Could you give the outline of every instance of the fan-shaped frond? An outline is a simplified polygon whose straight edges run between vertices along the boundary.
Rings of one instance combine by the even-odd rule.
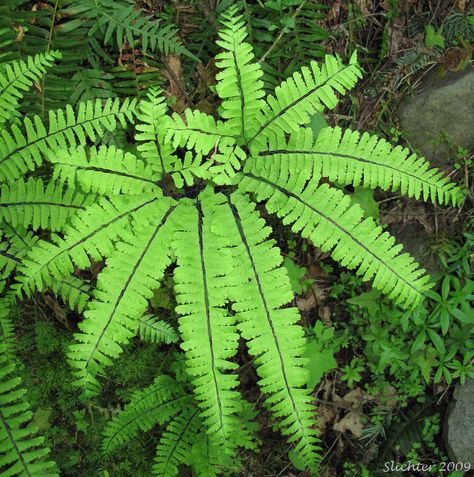
[[[273,135],[281,135],[290,132],[297,131],[300,126],[309,124],[312,115],[327,108],[332,109],[337,105],[338,101],[335,92],[342,94],[353,87],[361,76],[360,68],[357,63],[356,53],[354,52],[348,65],[343,64],[339,58],[327,54],[322,64],[312,61],[308,67],[303,67],[300,72],[295,73],[275,89],[275,96],[268,95],[262,113],[258,117],[259,124],[254,133],[248,142],[252,147],[252,152],[257,153],[265,146],[265,140]]]
[[[172,199],[162,198],[154,206],[149,208],[147,216],[133,222],[133,233],[117,244],[115,252],[108,258],[104,270],[99,274],[93,300],[89,304],[84,316],[85,320],[79,324],[81,332],[75,335],[76,342],[70,346],[68,357],[77,379],[74,384],[82,388],[85,398],[98,394],[100,388],[96,377],[98,373],[104,374],[104,367],[108,366],[122,353],[122,348],[138,331],[140,317],[146,309],[148,300],[153,296],[153,290],[158,289],[166,267],[170,264],[170,243],[171,231],[168,220],[175,208]]]
[[[9,184],[2,184],[0,191],[0,216],[14,227],[32,227],[33,231],[42,228],[57,231],[62,229],[70,216],[79,210],[84,210],[86,203],[85,197],[69,188],[63,193],[63,187],[52,181],[45,187],[41,179],[30,178],[26,183],[20,179]]]
[[[306,172],[288,177],[276,169],[261,171],[261,175],[247,172],[239,186],[246,191],[256,193],[258,199],[267,201],[266,207],[269,212],[274,212],[283,219],[283,223],[292,224],[292,229],[311,241],[324,251],[330,251],[333,258],[349,269],[354,269],[366,280],[372,280],[374,286],[403,307],[414,307],[421,301],[423,292],[431,286],[427,283],[429,278],[409,254],[401,253],[402,245],[395,245],[395,239],[374,222],[372,218],[364,218],[362,210],[358,204],[351,205],[350,197],[326,184],[318,185],[318,181],[313,178],[308,182]]]
[[[173,327],[165,321],[160,319],[153,315],[150,314],[142,316],[139,320],[139,335],[142,340],[156,344],[163,343],[168,344],[175,343],[179,340],[179,336]]]
[[[52,234],[53,243],[43,240],[38,241],[28,254],[20,268],[19,282],[17,293],[24,293],[29,296],[35,289],[41,290],[52,285],[53,280],[60,280],[71,275],[74,270],[74,265],[80,268],[90,267],[90,257],[95,260],[99,260],[110,255],[114,250],[114,241],[120,238],[126,238],[130,235],[129,228],[131,215],[138,221],[142,214],[148,214],[147,208],[159,200],[159,196],[144,194],[140,196],[124,196],[114,197],[109,200],[103,198],[96,204],[91,205],[73,217],[64,230],[64,238]]]
[[[142,390],[137,391],[132,394],[130,401],[121,412],[114,416],[105,428],[102,446],[103,451],[108,454],[113,452],[118,448],[133,439],[140,430],[144,432],[148,431],[158,424],[162,425],[168,421],[185,406],[189,404],[190,398],[176,381],[167,375],[159,375],[150,386]]]
[[[117,121],[124,125],[126,119],[132,122],[135,105],[135,101],[126,99],[121,104],[118,99],[114,100],[109,99],[104,104],[99,100],[80,104],[76,114],[70,105],[65,110],[49,111],[49,123],[47,129],[38,115],[31,121],[28,117],[24,121],[25,135],[18,126],[13,125],[10,132],[3,129],[0,139],[0,180],[11,180],[19,177],[28,171],[34,170],[37,165],[41,164],[43,157],[47,155],[50,149],[65,149],[79,144],[85,145],[87,139],[94,141],[104,135],[105,131],[113,131],[117,126]]]
[[[157,183],[160,176],[153,171],[151,167],[146,165],[132,154],[125,152],[113,146],[102,146],[97,149],[96,147],[85,148],[81,146],[65,150],[54,150],[48,156],[49,161],[54,164],[54,173],[53,178],[63,183],[67,182],[72,186],[78,184],[84,192],[109,196],[123,194],[137,194],[159,190]]]
[[[54,51],[47,53],[41,53],[34,56],[27,57],[25,61],[21,60],[16,60],[1,66],[0,71],[0,125],[2,125],[10,119],[14,113],[18,105],[18,101],[23,96],[24,92],[29,90],[32,84],[44,75],[47,68],[52,66],[53,62],[61,58],[61,53]]]
[[[234,370],[239,366],[230,360],[237,353],[238,339],[234,319],[225,308],[226,296],[226,285],[232,272],[231,265],[224,252],[225,243],[213,234],[206,212],[212,213],[213,198],[211,194],[208,199],[198,200],[195,206],[181,204],[180,209],[180,230],[176,232],[174,242],[178,266],[174,271],[177,305],[176,310],[181,316],[179,320],[179,330],[183,341],[181,346],[185,353],[188,373],[192,376],[196,397],[202,410],[200,414],[207,426],[210,440],[230,453],[238,445],[248,439],[246,431],[237,415],[243,407],[241,395],[236,389],[239,380],[235,374],[228,374],[228,370]]]
[[[215,42],[225,50],[216,56],[216,64],[222,71],[215,76],[218,81],[215,89],[222,100],[220,108],[221,116],[228,121],[228,126],[240,136],[248,138],[251,131],[256,128],[256,117],[259,111],[265,105],[261,98],[265,95],[261,78],[263,74],[260,66],[257,62],[253,62],[254,58],[253,48],[250,44],[244,41],[247,36],[245,25],[241,15],[238,15],[238,7],[234,6],[223,13],[221,21],[223,25],[219,32],[220,39]]]
[[[275,416],[281,419],[279,426],[283,434],[290,436],[289,441],[296,442],[296,450],[311,469],[316,465],[319,450],[317,433],[314,427],[314,409],[310,402],[311,398],[306,388],[307,374],[303,367],[304,361],[301,357],[305,346],[305,339],[302,327],[297,324],[300,318],[297,308],[282,308],[294,298],[290,282],[283,265],[280,252],[268,238],[271,230],[254,210],[255,206],[242,195],[236,193],[224,200],[220,212],[216,212],[214,230],[232,242],[234,286],[230,294],[241,334],[247,341],[249,353],[256,357],[255,362],[262,392],[267,394],[266,403]]]
[[[264,162],[260,166],[269,168],[271,163],[279,164],[280,169],[288,168],[291,174],[305,169],[318,177],[323,176],[334,182],[372,188],[380,187],[385,190],[400,190],[402,194],[419,199],[437,201],[441,204],[452,202],[454,206],[463,199],[459,187],[454,186],[437,168],[430,168],[428,161],[413,154],[406,148],[399,146],[393,147],[385,140],[373,135],[348,130],[344,131],[339,127],[333,128],[329,127],[321,130],[315,142],[310,128],[300,129],[292,134],[288,142],[282,137],[270,139],[268,149],[260,152],[258,162]]]
[[[161,437],[157,447],[155,462],[153,469],[153,475],[161,477],[177,477],[180,464],[188,463],[195,437],[198,432],[202,422],[199,415],[199,409],[190,407],[172,419]]]
[[[30,423],[32,415],[29,404],[25,399],[26,390],[20,387],[21,378],[16,375],[16,366],[13,360],[11,345],[13,334],[13,327],[8,317],[10,302],[10,298],[0,298],[0,433],[0,465],[2,477],[12,477],[16,476],[27,477],[33,476],[44,477],[57,477],[56,464],[48,459],[50,451],[44,444],[44,438],[38,435],[36,427]]]

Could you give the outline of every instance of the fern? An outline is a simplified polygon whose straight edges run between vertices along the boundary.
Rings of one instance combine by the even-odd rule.
[[[113,131],[117,126],[117,121],[124,126],[126,119],[132,120],[135,102],[126,100],[122,104],[117,100],[107,100],[104,105],[100,100],[80,104],[76,114],[70,105],[65,110],[49,111],[49,124],[46,128],[41,119],[36,115],[32,122],[28,117],[24,121],[23,126],[25,133],[16,125],[11,126],[11,131],[3,130],[0,140],[0,181],[15,179],[39,166],[51,149],[62,149],[80,144],[85,144],[87,139],[94,141],[103,136],[105,131]]]
[[[177,475],[180,464],[186,463],[188,457],[192,449],[193,441],[201,424],[197,409],[189,408],[170,421],[158,444],[154,467],[153,468],[153,474],[160,477],[173,477]]]
[[[83,210],[85,197],[80,194],[74,194],[73,190],[69,189],[63,194],[62,188],[51,181],[45,188],[41,179],[35,180],[31,178],[26,183],[21,179],[12,183],[10,187],[6,184],[2,185],[0,192],[0,215],[14,227],[20,226],[25,227],[31,226],[34,231],[41,228],[57,231],[61,229],[67,221],[72,211]]]
[[[55,463],[48,459],[50,450],[45,446],[43,437],[38,435],[36,427],[30,423],[32,415],[29,404],[25,398],[26,390],[21,387],[21,378],[17,376],[12,350],[13,334],[13,327],[8,317],[11,300],[8,296],[7,298],[0,298],[0,428],[0,464],[2,471],[2,476],[34,476],[49,477],[58,476]],[[0,283],[0,292],[3,287]]]
[[[0,68],[0,126],[8,121],[12,116],[18,105],[18,100],[22,97],[24,92],[29,90],[32,84],[40,78],[46,71],[46,67],[51,67],[54,61],[58,60],[61,56],[57,51],[44,54],[38,54],[33,57],[29,56],[25,62],[21,60],[8,63],[2,68]]]
[[[170,259],[166,249],[167,237],[169,233],[167,222],[175,208],[170,201],[162,200],[159,207],[150,210],[153,214],[150,218],[158,216],[160,221],[144,225],[139,222],[134,223],[134,234],[116,245],[116,252],[108,259],[106,268],[99,276],[94,299],[89,305],[85,314],[86,320],[80,324],[81,333],[76,335],[78,343],[71,346],[69,356],[71,365],[75,368],[76,383],[82,387],[86,396],[95,395],[99,389],[95,376],[99,373],[103,373],[103,368],[111,363],[111,358],[115,358],[122,352],[121,345],[129,341],[137,331],[138,323],[135,317],[146,309],[147,301],[153,294],[152,290],[157,288]],[[115,293],[110,293],[111,285]]]
[[[139,335],[142,340],[154,343],[162,343],[169,344],[179,342],[179,337],[177,333],[169,323],[159,319],[153,315],[144,315],[139,320]]]
[[[140,40],[144,52],[158,50],[166,55],[170,53],[181,54],[196,59],[180,42],[172,25],[163,25],[159,19],[155,20],[142,14],[140,10],[135,8],[134,2],[124,0],[117,2],[109,0],[79,0],[72,4],[67,11],[71,13],[79,13],[82,18],[92,23],[92,25],[87,34],[91,37],[96,36],[98,32],[106,45],[113,44],[120,49],[126,40],[131,47],[135,46],[136,40]]]
[[[280,253],[256,207],[256,202],[346,267],[353,270],[407,310],[419,304],[430,285],[428,277],[394,239],[330,182],[396,190],[407,196],[447,204],[460,204],[463,193],[423,160],[376,137],[327,127],[315,139],[308,127],[313,114],[336,106],[341,95],[354,86],[362,74],[354,54],[346,66],[338,57],[326,56],[321,64],[312,61],[277,87],[273,96],[264,94],[262,68],[256,63],[239,10],[234,6],[224,13],[218,43],[220,47],[216,90],[220,100],[221,120],[195,110],[169,116],[163,93],[154,87],[135,109],[135,102],[112,100],[81,105],[78,111],[52,112],[47,129],[38,118],[24,121],[25,134],[17,124],[2,136],[0,167],[3,179],[16,180],[47,159],[52,169],[50,182],[44,188],[38,179],[27,179],[5,188],[5,205],[22,198],[54,202],[56,207],[5,214],[15,227],[46,228],[53,232],[35,241],[26,254],[3,246],[3,269],[16,274],[12,290],[18,296],[27,296],[50,288],[73,306],[83,307],[86,312],[67,354],[77,386],[86,400],[99,394],[101,376],[135,336],[163,345],[180,342],[185,367],[179,384],[169,385],[183,394],[169,395],[160,386],[168,378],[158,378],[151,388],[134,394],[130,403],[109,426],[103,448],[111,451],[156,424],[167,425],[158,447],[154,471],[158,475],[176,475],[182,463],[207,476],[230,468],[240,448],[254,448],[251,405],[241,395],[237,360],[239,341],[243,338],[255,366],[266,407],[302,462],[313,474],[317,473],[320,449],[303,356],[306,341],[296,308],[288,306],[294,296]],[[168,269],[173,274],[179,334],[160,317],[148,315],[149,303]],[[101,135],[136,115],[135,142],[122,147],[98,145]],[[78,270],[89,268],[93,260],[102,265],[92,290],[77,281]],[[113,24],[109,31],[122,41],[129,33]]]
[[[287,165],[291,167],[290,173],[294,174],[301,170],[306,170],[317,178],[323,176],[335,183],[373,188],[379,187],[384,190],[400,190],[402,194],[418,199],[429,200],[442,204],[452,202],[454,206],[463,197],[459,187],[454,187],[437,169],[429,167],[429,162],[410,153],[408,149],[398,146],[394,148],[385,140],[366,133],[361,135],[355,131],[327,127],[320,131],[315,142],[310,128],[302,129],[291,135],[287,143],[282,137],[269,142],[269,149],[260,152],[256,162],[262,167],[268,169],[275,163],[281,169]]]
[[[102,446],[105,453],[111,453],[116,451],[120,447],[134,438],[140,430],[144,432],[148,431],[156,425],[163,424],[168,421],[181,410],[183,405],[189,405],[189,398],[182,387],[175,381],[171,377],[163,375],[158,377],[154,380],[153,384],[143,390],[137,391],[132,394],[130,401],[123,411],[116,415],[108,424],[104,432],[104,438]]]

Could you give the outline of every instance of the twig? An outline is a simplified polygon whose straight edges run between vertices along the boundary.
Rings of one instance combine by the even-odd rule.
[[[285,34],[286,33],[284,28],[282,28],[279,34],[269,48],[260,59],[257,63],[263,63],[266,58],[281,40]],[[307,2],[307,0],[304,0],[295,11],[293,15],[292,16],[292,20],[295,20],[298,15],[303,7]]]

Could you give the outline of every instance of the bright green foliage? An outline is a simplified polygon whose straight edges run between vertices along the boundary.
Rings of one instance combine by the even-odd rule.
[[[26,390],[21,387],[21,378],[16,375],[16,365],[12,357],[13,327],[9,317],[9,306],[12,301],[8,298],[1,298],[0,303],[0,467],[4,477],[14,476],[29,477],[29,476],[50,477],[58,476],[55,463],[48,460],[49,449],[43,445],[44,439],[37,435],[37,429],[30,422],[33,414],[28,403],[25,399]],[[3,289],[3,283],[0,283],[1,289]]]
[[[199,430],[202,423],[199,418],[198,410],[192,408],[188,408],[182,413],[171,420],[163,434],[157,447],[157,453],[153,470],[154,475],[162,477],[173,477],[178,475],[179,465],[186,463],[193,464],[189,460],[189,456],[192,455],[192,448]]]
[[[241,337],[253,359],[264,401],[280,432],[288,438],[295,459],[316,475],[320,452],[305,357],[306,339],[297,308],[289,306],[294,293],[280,253],[254,203],[258,203],[342,264],[369,281],[397,304],[410,310],[420,302],[429,285],[426,274],[392,237],[340,190],[330,186],[327,181],[396,190],[411,197],[458,203],[462,193],[419,159],[372,136],[326,127],[315,140],[309,129],[312,116],[338,104],[338,96],[353,87],[362,74],[354,54],[346,66],[338,57],[327,56],[320,65],[313,61],[277,87],[273,96],[264,96],[261,65],[256,64],[243,21],[234,6],[224,14],[218,42],[223,51],[217,56],[217,93],[221,100],[221,121],[199,111],[186,111],[183,116],[169,116],[161,90],[153,89],[137,107],[136,143],[125,147],[89,145],[135,114],[135,102],[111,100],[84,103],[78,111],[52,112],[47,128],[37,119],[25,121],[26,134],[16,125],[0,145],[2,177],[15,179],[47,159],[53,168],[51,184],[38,192],[45,201],[49,194],[57,207],[74,203],[68,188],[86,196],[79,209],[69,208],[67,224],[51,223],[55,215],[42,209],[38,220],[29,212],[15,218],[17,225],[54,228],[62,233],[40,238],[20,261],[14,287],[17,295],[29,295],[49,288],[86,312],[67,354],[83,399],[100,394],[100,377],[136,335],[155,344],[176,342],[175,330],[150,312],[148,304],[166,274],[172,274],[176,296],[180,345],[184,358],[187,405],[165,407],[178,385],[163,390],[161,377],[149,389],[135,393],[130,404],[108,427],[104,449],[113,449],[156,424],[169,423],[158,446],[155,474],[175,477],[182,462],[203,475],[217,475],[222,467],[228,469],[241,448],[254,447],[251,405],[242,398],[238,374],[238,348]],[[78,271],[89,268],[94,260],[102,265],[92,292],[78,280]],[[110,27],[121,40],[128,32]]]
[[[150,215],[158,220],[145,225],[139,221],[133,223],[135,236],[131,235],[115,245],[115,251],[107,261],[107,266],[99,276],[94,296],[85,313],[86,320],[80,324],[81,333],[76,335],[78,343],[71,346],[69,356],[72,366],[78,370],[74,372],[78,379],[77,384],[84,388],[84,392],[87,396],[97,394],[98,384],[95,377],[98,373],[103,373],[103,367],[111,364],[111,358],[116,358],[122,351],[120,345],[127,342],[137,331],[138,323],[135,318],[145,311],[148,299],[152,297],[152,290],[158,288],[165,269],[170,263],[167,239],[168,232],[167,225],[168,218],[175,208],[170,201],[163,198],[159,203],[155,203]]]
[[[77,183],[84,192],[105,195],[117,195],[121,193],[134,194],[139,194],[143,192],[151,192],[158,189],[157,182],[160,176],[154,172],[151,167],[136,158],[133,154],[125,153],[114,146],[102,146],[98,149],[92,147],[87,149],[80,147],[58,152],[50,157],[51,162],[55,164],[54,177],[60,182],[72,185]]]
[[[33,121],[28,118],[24,119],[24,132],[16,125],[11,126],[11,132],[4,130],[0,139],[0,180],[12,180],[17,178],[28,171],[33,170],[42,163],[43,158],[48,155],[51,149],[61,150],[81,144],[85,144],[88,139],[94,141],[103,136],[106,130],[110,132],[116,129],[117,121],[124,127],[126,119],[131,120],[134,110],[135,102],[126,100],[122,104],[117,100],[108,100],[104,103],[99,100],[80,103],[77,113],[69,105],[66,110],[50,111],[48,120],[49,124],[47,128],[38,116],[34,117]]]
[[[188,373],[193,376],[196,398],[202,402],[203,416],[216,445],[221,445],[230,450],[246,439],[244,423],[234,415],[243,409],[242,397],[235,389],[238,385],[237,376],[226,371],[235,370],[239,365],[229,360],[237,353],[238,337],[234,318],[229,314],[225,307],[227,294],[226,283],[232,272],[231,262],[227,259],[223,249],[228,244],[211,231],[211,227],[207,222],[206,215],[212,217],[214,195],[210,200],[196,203],[195,207],[182,207],[180,229],[175,236],[175,246],[178,259],[178,267],[175,272],[175,287],[178,305],[176,309],[181,316],[179,330],[183,340],[182,347],[186,355]]]
[[[156,377],[153,384],[143,390],[137,391],[132,395],[129,403],[124,410],[115,416],[110,422],[105,430],[103,444],[103,449],[105,453],[112,453],[135,437],[140,430],[144,432],[148,431],[158,424],[162,425],[169,420],[185,406],[189,405],[190,401],[190,397],[186,395],[185,391],[182,386],[170,377],[165,375]]]
[[[10,187],[6,184],[2,184],[0,192],[0,215],[3,219],[14,227],[26,227],[31,226],[34,231],[40,228],[49,229],[55,231],[61,230],[71,214],[71,211],[84,210],[84,196],[69,189],[63,194],[61,186],[51,181],[45,188],[42,180],[30,178],[26,183],[21,179],[12,183]]]
[[[164,343],[169,344],[179,342],[179,336],[172,326],[165,321],[160,319],[153,315],[144,315],[139,320],[139,335],[142,340],[155,343]]]
[[[409,197],[447,204],[451,202],[455,205],[462,198],[459,187],[455,187],[436,168],[430,168],[427,161],[410,153],[408,149],[398,146],[394,148],[385,140],[373,135],[347,130],[343,132],[341,128],[325,127],[314,141],[311,129],[301,129],[291,135],[287,142],[284,137],[277,137],[270,141],[268,149],[260,152],[256,162],[260,167],[285,167],[286,163],[293,171],[304,170],[317,178],[323,176],[334,182],[345,185],[362,186],[368,188],[376,188],[398,190]]]
[[[18,104],[18,100],[22,97],[24,92],[28,91],[34,82],[41,78],[45,73],[47,67],[51,67],[54,61],[62,57],[58,52],[49,52],[51,53],[39,54],[33,57],[28,57],[26,61],[18,61],[6,64],[0,68],[0,126],[12,118]]]

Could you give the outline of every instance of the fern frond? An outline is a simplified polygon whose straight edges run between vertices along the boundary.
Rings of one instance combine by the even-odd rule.
[[[176,159],[173,165],[173,171],[171,175],[176,187],[180,190],[184,185],[191,186],[195,183],[195,178],[204,179],[210,179],[209,168],[211,165],[210,161],[203,162],[203,158],[201,154],[194,154],[190,151],[186,151],[183,159],[177,158]]]
[[[160,319],[153,315],[150,314],[142,316],[139,320],[139,335],[142,340],[152,343],[160,344],[161,343],[169,344],[179,342],[179,336],[173,327],[165,321]]]
[[[409,254],[401,253],[402,246],[395,244],[395,239],[374,222],[372,218],[364,218],[362,210],[358,204],[351,205],[350,197],[342,192],[325,184],[319,185],[314,178],[307,182],[307,174],[304,172],[298,176],[293,175],[288,178],[277,169],[261,170],[261,175],[246,173],[243,180],[239,185],[243,190],[256,193],[258,200],[266,200],[267,211],[274,212],[282,219],[284,224],[292,224],[292,230],[311,240],[317,247],[326,252],[330,251],[333,258],[347,268],[352,269],[365,280],[372,280],[372,285],[401,306],[409,308],[416,306],[422,299],[424,291],[431,287],[428,283],[429,278]]]
[[[8,222],[3,221],[1,224],[2,230],[5,236],[5,241],[0,242],[0,280],[8,277],[22,262],[22,260],[30,249],[39,238],[31,232],[21,228],[12,227]]]
[[[179,330],[183,341],[181,346],[185,353],[188,372],[192,378],[196,398],[199,402],[198,406],[202,409],[200,415],[208,429],[209,437],[215,445],[222,446],[225,451],[231,453],[236,446],[249,439],[246,431],[237,415],[241,411],[243,404],[239,392],[235,389],[238,385],[238,377],[234,374],[227,374],[228,370],[234,370],[239,366],[230,360],[237,352],[238,338],[235,325],[235,320],[224,307],[226,300],[226,283],[231,273],[230,264],[223,251],[225,245],[211,230],[211,219],[206,217],[206,213],[212,214],[214,196],[210,195],[209,198],[197,201],[196,206],[180,204],[180,228],[176,233],[174,242],[178,266],[174,271],[176,297],[178,305],[175,310],[181,315],[179,319]]]
[[[258,153],[265,145],[265,140],[273,135],[281,135],[290,132],[297,131],[300,126],[309,124],[312,115],[322,111],[326,108],[333,109],[338,102],[335,92],[343,94],[354,86],[361,76],[360,68],[357,63],[356,53],[354,52],[347,66],[339,58],[327,54],[322,65],[312,61],[309,67],[303,67],[300,72],[295,73],[275,89],[275,96],[269,95],[266,99],[262,112],[258,117],[258,126],[248,143],[254,153]]]
[[[103,451],[108,455],[131,440],[138,434],[139,430],[146,432],[153,428],[157,424],[162,425],[168,421],[185,406],[189,403],[190,399],[179,384],[169,376],[163,375],[157,377],[151,385],[145,389],[134,392],[131,397],[130,401],[121,412],[116,415],[106,426],[102,446]]]
[[[83,17],[93,22],[89,32],[89,37],[99,32],[101,40],[106,44],[114,44],[121,49],[125,40],[134,49],[135,40],[140,40],[143,52],[158,50],[165,55],[172,53],[184,55],[197,60],[181,43],[177,35],[177,29],[171,25],[164,25],[160,19],[154,19],[144,15],[140,9],[136,9],[136,5],[131,1],[124,1],[118,2],[110,0],[80,0],[73,8],[80,11]]]
[[[0,125],[2,125],[10,119],[14,113],[18,105],[18,100],[22,98],[25,91],[28,91],[34,82],[35,82],[45,74],[47,68],[52,66],[55,61],[61,58],[61,53],[54,51],[47,53],[41,53],[34,56],[27,57],[25,61],[19,59],[1,66],[0,71]]]
[[[11,127],[11,132],[3,129],[0,139],[0,180],[14,180],[42,163],[43,157],[47,156],[50,149],[63,149],[79,145],[85,145],[87,139],[94,141],[104,135],[105,131],[113,131],[117,126],[117,121],[124,126],[126,120],[132,121],[136,102],[127,99],[120,103],[118,99],[114,100],[109,99],[104,104],[99,100],[86,102],[80,104],[76,114],[70,105],[64,110],[49,111],[49,123],[47,129],[38,115],[31,121],[28,117],[24,121],[25,135],[16,124]]]
[[[92,147],[87,149],[81,146],[67,150],[54,150],[48,156],[49,161],[54,164],[54,173],[53,177],[62,183],[67,182],[71,186],[78,184],[85,193],[99,194],[109,196],[123,194],[140,194],[144,192],[151,192],[159,189],[158,185],[159,175],[153,172],[152,168],[146,165],[132,154],[125,152],[113,146],[102,146],[98,148]]]
[[[105,269],[99,274],[95,291],[95,299],[89,303],[87,310],[84,314],[85,320],[79,324],[81,332],[75,335],[76,342],[70,346],[68,357],[77,379],[73,384],[82,388],[84,397],[96,396],[100,389],[96,375],[104,372],[104,368],[112,363],[113,359],[118,357],[123,347],[138,331],[139,318],[147,308],[147,300],[153,296],[153,290],[158,288],[166,267],[170,264],[170,231],[168,219],[175,209],[172,199],[162,198],[159,202],[149,209],[147,217],[142,217],[133,224],[133,233],[117,244],[115,252],[107,260]]]
[[[311,129],[301,129],[291,135],[288,142],[282,137],[270,139],[268,149],[260,152],[258,161],[263,161],[262,167],[270,168],[270,162],[278,163],[281,169],[289,167],[291,173],[307,170],[317,177],[323,176],[334,182],[372,188],[380,187],[385,190],[398,190],[409,197],[447,204],[451,202],[455,205],[461,202],[463,198],[460,188],[451,183],[437,168],[430,168],[429,162],[413,154],[406,148],[399,146],[394,147],[385,140],[374,135],[336,128],[327,127],[321,130],[315,142]]]
[[[147,94],[147,100],[140,101],[137,115],[138,123],[136,127],[137,132],[135,138],[140,143],[137,148],[148,165],[152,167],[154,171],[160,172],[162,176],[172,170],[172,165],[175,159],[172,154],[175,149],[168,143],[164,142],[165,134],[164,124],[165,125],[167,107],[164,95],[162,91],[153,87]]]
[[[70,222],[64,229],[64,238],[52,234],[52,243],[44,240],[39,240],[29,252],[19,270],[17,294],[25,293],[28,297],[35,289],[42,290],[52,285],[53,280],[60,280],[71,275],[74,270],[74,265],[83,269],[91,265],[89,257],[95,260],[99,260],[110,255],[114,250],[114,241],[120,238],[127,238],[130,234],[129,228],[131,215],[137,220],[141,215],[149,213],[147,209],[159,200],[159,196],[144,194],[140,196],[124,196],[114,197],[109,200],[103,198],[97,203],[89,206],[72,218]]]
[[[244,41],[247,36],[245,25],[241,15],[238,15],[238,7],[233,6],[222,14],[222,27],[219,32],[220,39],[215,42],[225,50],[216,56],[216,64],[222,71],[215,76],[218,81],[215,89],[222,100],[220,111],[221,116],[228,121],[228,125],[231,130],[236,131],[239,136],[248,138],[248,134],[257,127],[256,117],[264,105],[262,98],[265,95],[261,78],[263,74],[260,65],[254,61],[254,55],[252,46]]]
[[[193,150],[200,154],[206,155],[220,144],[225,145],[233,145],[237,137],[233,131],[229,122],[217,121],[211,116],[198,110],[194,110],[187,109],[185,112],[185,121],[176,113],[167,121],[166,126],[167,132],[165,140],[172,143],[174,148],[183,147]]]
[[[2,476],[29,476],[54,477],[59,476],[56,470],[56,465],[53,461],[47,460],[50,450],[44,446],[44,438],[37,435],[37,429],[29,423],[32,416],[29,406],[24,397],[26,390],[20,388],[21,379],[15,375],[15,364],[7,363],[0,359],[0,401],[2,405],[0,409],[0,465],[2,469]]]
[[[283,434],[290,436],[288,441],[296,443],[296,450],[310,468],[314,468],[317,462],[319,449],[314,417],[315,410],[310,403],[311,398],[306,388],[307,374],[303,367],[304,361],[301,357],[305,346],[305,339],[302,327],[296,323],[301,319],[296,308],[282,308],[293,299],[290,281],[283,266],[280,252],[268,238],[271,231],[255,211],[255,206],[239,193],[235,193],[223,201],[223,211],[216,215],[216,232],[226,236],[232,243],[234,286],[231,290],[230,294],[240,331],[246,341],[250,354],[256,357],[255,364],[260,379],[259,384],[263,393],[267,394],[266,403],[275,416],[281,419],[279,426]]]
[[[34,231],[40,228],[56,231],[61,230],[71,215],[80,210],[84,210],[86,203],[84,196],[69,189],[64,192],[62,186],[52,181],[45,187],[41,179],[31,178],[26,182],[20,179],[9,184],[2,184],[0,191],[0,216],[14,227],[27,227],[31,226]]]
[[[71,276],[60,280],[54,281],[51,286],[51,289],[56,296],[61,298],[69,307],[72,310],[77,310],[78,312],[82,312],[88,302],[93,297],[90,284],[72,275]]]
[[[36,427],[30,423],[32,415],[29,404],[25,398],[26,390],[20,387],[21,378],[17,376],[15,364],[13,360],[11,345],[13,334],[13,327],[8,317],[11,302],[9,298],[0,298],[0,430],[0,462],[1,474],[6,477],[21,476],[57,477],[56,464],[48,459],[50,451],[44,444],[44,438],[38,435]]]
[[[199,409],[190,407],[172,419],[166,428],[157,446],[155,461],[153,468],[153,475],[161,477],[177,477],[180,465],[188,462],[195,437],[202,423],[199,414]]]

